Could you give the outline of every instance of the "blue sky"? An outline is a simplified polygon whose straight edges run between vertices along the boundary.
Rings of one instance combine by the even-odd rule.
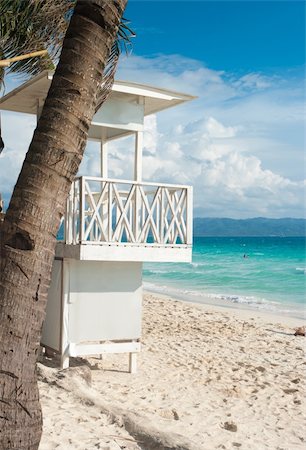
[[[305,217],[305,1],[158,1],[130,0],[124,17],[131,19],[131,26],[137,33],[132,54],[122,58],[116,78],[145,83],[195,95],[196,100],[147,118],[145,123],[144,180],[194,185],[194,216],[243,218],[260,216],[271,217]],[[8,199],[35,127],[35,118],[3,112],[2,125],[6,148],[0,157],[0,191]],[[110,146],[110,176],[126,179],[131,177],[132,159],[132,144],[127,138]],[[84,174],[98,175],[99,167],[98,154],[89,143],[80,171]]]
[[[176,53],[196,59],[217,70],[228,70],[240,72],[247,71],[266,71],[285,70],[299,67],[304,64],[305,54],[305,1],[174,1],[144,1],[130,0],[125,15],[131,21],[131,25],[137,34],[134,44],[134,52],[139,55],[166,54]]]

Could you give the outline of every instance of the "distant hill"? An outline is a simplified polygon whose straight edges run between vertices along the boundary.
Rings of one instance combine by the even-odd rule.
[[[260,218],[244,219],[216,218],[194,218],[194,236],[244,236],[284,236],[306,236],[306,219],[296,219],[292,218],[272,219],[258,217]]]

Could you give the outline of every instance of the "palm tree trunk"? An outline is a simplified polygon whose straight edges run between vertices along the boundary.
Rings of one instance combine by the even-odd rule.
[[[83,0],[78,2],[66,34],[60,59],[40,118],[15,188],[3,225],[1,249],[0,298],[0,450],[19,449],[37,449],[41,438],[42,420],[36,376],[36,362],[45,310],[59,222],[64,212],[66,198],[81,161],[91,120],[94,113],[97,96],[104,66],[117,33],[119,23],[127,0]]]

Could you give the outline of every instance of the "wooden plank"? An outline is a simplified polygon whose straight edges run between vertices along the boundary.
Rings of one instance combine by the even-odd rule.
[[[187,195],[186,220],[186,226],[187,230],[186,231],[187,240],[186,242],[188,245],[192,245],[193,241],[193,187],[191,186],[187,188]]]
[[[101,177],[103,178],[107,178],[108,176],[108,145],[102,136],[101,144],[100,142],[101,161]]]
[[[140,342],[109,342],[111,343],[81,344],[70,343],[69,348],[69,356],[75,357],[78,356],[95,355],[99,354],[112,353],[135,353],[140,352],[141,348]]]
[[[73,209],[72,217],[73,223],[73,230],[72,232],[73,244],[77,244],[79,242],[80,224],[80,217],[79,213],[80,209],[80,180],[79,180],[72,185],[73,197],[72,207]]]
[[[108,242],[112,242],[113,240],[112,219],[112,213],[113,191],[113,185],[112,183],[108,183]]]
[[[138,182],[141,182],[142,178],[142,162],[143,142],[143,131],[137,131],[135,135],[135,145],[134,166],[134,180]]]
[[[188,246],[170,245],[166,247],[165,246],[139,245],[130,246],[128,245],[114,245],[109,243],[104,245],[81,245],[79,254],[76,255],[76,259],[85,260],[108,261],[155,262],[191,262],[192,258],[192,247]]]
[[[84,240],[85,219],[85,210],[84,212],[85,206],[85,177],[81,177],[80,182],[80,237],[80,242],[83,242]]]
[[[155,223],[154,220],[153,213],[154,215],[154,210],[159,199],[159,195],[160,189],[159,187],[155,193],[151,206],[149,204],[148,198],[142,187],[140,187],[140,191],[142,199],[148,213],[147,217],[140,234],[140,239],[139,237],[140,242],[146,242],[149,231],[150,225],[156,242],[159,242],[159,234]]]
[[[86,180],[93,181],[97,181],[102,182],[106,181],[111,182],[117,184],[128,184],[139,185],[157,187],[163,187],[176,190],[179,189],[185,189],[191,186],[186,185],[176,185],[163,183],[159,183],[139,181],[134,181],[130,180],[106,178],[106,179],[99,177],[89,176],[85,176],[87,177],[78,177],[74,179],[82,178],[86,178]]]
[[[141,228],[140,219],[141,221],[141,198],[139,190],[142,187],[136,186],[135,187],[134,202],[133,219],[132,217],[133,223],[133,227],[135,239],[135,243],[139,241],[139,235]]]
[[[101,236],[105,241],[107,240],[102,221],[99,210],[101,206],[104,199],[104,195],[107,190],[107,183],[105,183],[97,203],[96,202],[93,195],[92,194],[90,187],[86,181],[85,182],[86,189],[92,208],[93,208],[93,212],[89,223],[86,230],[84,230],[84,240],[87,240],[88,237],[94,224],[99,225],[101,232]]]
[[[60,328],[61,326],[60,334],[60,338],[61,342],[60,345],[61,363],[61,367],[65,368],[69,367],[69,356],[68,352],[69,346],[68,342],[69,324],[69,313],[68,309],[70,286],[69,280],[70,274],[69,260],[63,260],[62,267],[62,285],[61,308],[61,321]]]
[[[135,185],[132,185],[124,206],[123,202],[119,192],[115,184],[114,185],[114,190],[115,196],[117,200],[117,205],[120,211],[120,216],[117,222],[114,230],[113,237],[115,240],[118,236],[119,241],[121,241],[123,230],[123,225],[125,225],[126,230],[131,242],[135,242],[135,237],[133,233],[132,229],[127,216],[127,212],[136,187]]]
[[[137,371],[137,353],[130,353],[129,356],[129,371],[131,374],[135,374]]]
[[[192,189],[180,186],[151,183],[143,183],[120,180],[111,181],[100,177],[78,177],[74,183],[73,197],[68,205],[66,234],[67,238],[66,243],[75,243],[79,242],[83,244],[110,243],[116,241],[120,244],[125,230],[129,242],[137,245],[146,243],[147,237],[151,229],[155,245],[179,245],[175,243],[179,236],[182,243],[192,245]],[[102,192],[92,192],[89,182],[102,184]],[[79,184],[80,200],[78,203],[76,189]],[[115,223],[113,227],[114,211],[117,207]],[[79,217],[79,234],[77,228],[78,217]],[[100,215],[104,201],[105,207]],[[85,212],[89,207],[90,215]],[[122,189],[122,185],[126,185],[127,189]]]

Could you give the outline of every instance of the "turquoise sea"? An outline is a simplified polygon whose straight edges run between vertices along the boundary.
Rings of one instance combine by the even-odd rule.
[[[203,302],[207,296],[231,304],[236,303],[251,308],[255,308],[299,318],[306,318],[306,256],[305,249],[306,237],[198,237],[194,239],[192,263],[145,263],[143,272],[144,288],[152,291],[164,293],[191,301]]]

